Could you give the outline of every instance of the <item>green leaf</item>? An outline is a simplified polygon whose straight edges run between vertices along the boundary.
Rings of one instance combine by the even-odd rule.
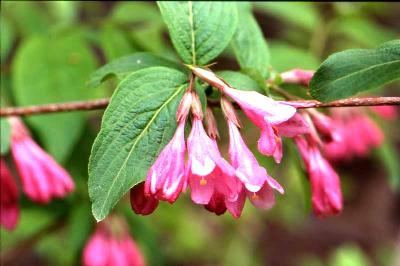
[[[103,25],[100,34],[100,38],[101,46],[105,54],[107,61],[109,61],[131,53],[136,51],[129,42],[127,36],[120,30],[115,26],[111,24],[107,23]]]
[[[164,58],[159,56],[154,55],[150,53],[144,52],[140,52],[118,58],[103,66],[90,75],[87,85],[90,88],[94,88],[100,85],[104,81],[114,76],[121,80],[133,72],[142,69],[150,67],[159,66],[163,66],[177,69],[184,70],[183,66],[177,63]]]
[[[262,32],[250,9],[251,8],[240,8],[244,5],[241,3],[239,7],[239,26],[236,31],[231,42],[231,45],[241,68],[246,73],[258,75],[265,79],[268,75],[269,60],[270,58],[268,48]]]
[[[84,41],[79,35],[68,35],[66,36],[54,36],[50,38],[44,37],[34,37],[23,42],[18,51],[13,66],[12,77],[13,79],[15,100],[18,105],[35,105],[49,103],[54,103],[88,99],[88,93],[85,89],[85,82],[90,73],[95,69],[96,62],[94,57]],[[35,116],[31,116],[27,118],[28,123],[34,128],[39,135],[45,148],[59,161],[64,161],[68,156],[82,133],[85,121],[85,117],[83,113],[77,112],[72,113],[54,114]]]
[[[38,3],[31,1],[2,1],[1,4],[2,13],[7,14],[15,25],[19,32],[25,35],[39,34],[48,32],[49,28],[49,22],[48,17],[41,13],[42,10],[39,7]]]
[[[341,16],[334,20],[332,27],[332,32],[334,40],[339,39],[343,39],[340,37],[345,36],[351,40],[356,41],[356,43],[362,45],[366,48],[375,47],[379,44],[395,39],[397,34],[389,30],[385,27],[380,26],[372,21],[368,17],[352,16]]]
[[[1,39],[0,40],[1,44],[0,49],[0,54],[1,62],[3,62],[6,60],[11,49],[15,38],[15,33],[13,28],[10,24],[7,19],[5,19],[2,14],[0,24],[0,30],[1,34],[0,35]]]
[[[389,82],[396,80],[400,78],[400,40],[395,40],[383,44],[375,49],[353,49],[333,54],[321,64],[310,83],[310,91],[312,96],[316,99],[322,101],[329,101],[343,98],[351,96],[359,92],[379,87]]]
[[[203,65],[218,56],[228,45],[238,25],[238,17],[236,3],[232,2],[210,2],[194,1],[172,2],[163,2],[159,1],[158,5],[164,20],[168,28],[172,42],[178,53],[185,63],[197,65]]]
[[[313,31],[315,27],[320,20],[317,9],[315,7],[315,3],[297,2],[258,2],[254,4],[256,5],[257,10],[265,12],[284,21],[308,30]]]
[[[11,128],[9,123],[6,118],[1,118],[0,121],[0,129],[1,133],[0,138],[0,154],[2,154],[2,155],[8,152],[10,143],[11,133]]]
[[[111,17],[111,21],[119,23],[137,23],[145,21],[148,22],[162,22],[158,11],[155,5],[147,2],[118,2],[112,12]]]
[[[104,219],[118,201],[131,187],[145,179],[149,168],[163,148],[170,140],[176,127],[175,114],[179,103],[184,91],[187,87],[187,75],[177,70],[164,67],[153,67],[134,72],[123,80],[118,86],[104,115],[100,132],[94,143],[89,161],[89,192],[92,202],[92,210],[94,217],[98,220]]]
[[[240,90],[252,91],[256,91],[260,93],[264,93],[262,88],[257,82],[247,75],[239,72],[231,71],[218,71],[217,75],[222,78],[229,84],[233,87]]]
[[[271,56],[271,64],[275,70],[280,71],[284,71],[295,68],[310,69],[315,69],[319,66],[319,62],[317,58],[313,54],[308,51],[288,44],[283,42],[275,42],[270,42],[269,48]]]
[[[400,166],[398,162],[400,161],[400,156],[399,152],[395,149],[395,144],[392,139],[388,138],[386,138],[384,144],[379,147],[377,152],[380,159],[382,163],[385,167],[388,174],[389,179],[389,183],[392,189],[396,191],[400,191]]]

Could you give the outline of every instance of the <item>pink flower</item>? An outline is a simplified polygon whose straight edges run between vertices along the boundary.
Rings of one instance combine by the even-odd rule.
[[[145,215],[149,215],[150,214],[157,208],[159,201],[159,200],[150,195],[151,196],[145,195],[144,189],[145,187],[144,182],[141,182],[130,189],[130,201],[132,210],[137,214]]]
[[[0,216],[0,223],[8,230],[13,230],[17,224],[19,219],[20,214],[18,202],[18,189],[14,179],[11,173],[3,159],[0,159],[0,189],[1,193],[0,198],[1,199],[0,204],[1,211]]]
[[[50,156],[37,145],[29,135],[27,130],[20,119],[16,118],[11,118],[10,121],[12,127],[11,146],[11,152],[19,174],[22,180],[22,184],[25,194],[35,202],[43,203],[47,203],[54,197],[63,197],[74,190],[74,183],[72,179],[66,171]]]
[[[160,200],[165,200],[171,203],[176,200],[184,187],[186,187],[185,170],[185,155],[186,147],[184,137],[185,120],[179,123],[175,134],[171,140],[162,151],[153,165],[149,170],[145,184],[145,191],[146,195],[151,195]]]
[[[266,169],[260,166],[251,151],[249,150],[241,136],[238,129],[234,123],[229,120],[228,123],[230,140],[229,145],[229,152],[231,165],[235,168],[236,172],[235,173],[239,180],[244,184],[245,188],[251,192],[256,192],[260,190],[264,185],[266,183],[271,187],[277,190],[282,194],[285,192],[278,182],[268,175]]]
[[[371,106],[370,109],[382,117],[388,120],[395,120],[398,116],[398,108],[395,107],[397,106]]]
[[[226,160],[222,158],[218,149],[216,141],[207,136],[201,120],[195,116],[192,121],[192,128],[188,140],[188,153],[187,176],[191,190],[191,198],[195,203],[205,205],[209,203],[214,192],[218,192],[224,195],[227,199],[232,201],[236,200],[238,194],[237,187],[237,183],[234,177],[235,171],[231,165]]]
[[[296,69],[295,69],[281,73],[281,77],[283,82],[286,83],[300,84],[306,86],[308,86],[311,79],[313,77],[314,71],[308,70]]]
[[[94,233],[88,241],[83,251],[82,264],[85,266],[144,266],[145,262],[144,259],[135,243],[127,232],[126,225],[121,220],[114,217],[112,217],[98,224]],[[118,226],[118,231],[113,228]]]
[[[362,157],[367,155],[370,149],[376,147],[380,146],[384,139],[383,133],[377,125],[368,117],[366,113],[359,109],[351,108],[345,110],[333,109],[332,112],[332,119],[335,130],[335,134],[340,137],[328,143],[324,146],[324,151],[327,157],[331,160],[339,161],[342,160],[348,160],[356,156]]]
[[[273,190],[271,186],[266,182],[258,192],[252,192],[248,190],[243,186],[242,186],[238,197],[236,201],[231,202],[226,200],[225,202],[227,209],[235,219],[240,217],[245,204],[246,196],[255,207],[262,209],[270,209],[275,203],[275,198]]]
[[[314,213],[319,217],[325,217],[337,214],[342,210],[342,197],[340,185],[340,180],[337,174],[328,162],[327,160],[322,157],[321,153],[316,144],[312,141],[307,142],[305,138],[301,137],[296,137],[295,140],[305,164],[310,179],[312,194],[312,204]]]
[[[222,194],[218,192],[215,192],[212,196],[208,204],[204,206],[207,210],[216,214],[216,215],[220,215],[224,214],[227,208],[226,209],[225,200],[225,196]]]

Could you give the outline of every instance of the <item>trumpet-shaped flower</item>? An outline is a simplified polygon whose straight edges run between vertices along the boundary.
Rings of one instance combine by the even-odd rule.
[[[54,197],[62,198],[74,190],[74,183],[72,179],[66,171],[48,154],[37,145],[30,136],[22,121],[17,118],[11,118],[10,121],[12,129],[11,140],[11,151],[19,174],[21,178],[24,192],[33,201],[41,203],[47,203]]]

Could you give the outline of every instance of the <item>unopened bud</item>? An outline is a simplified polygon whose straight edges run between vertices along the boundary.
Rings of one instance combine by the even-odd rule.
[[[281,73],[281,78],[284,83],[290,83],[299,84],[303,85],[308,86],[309,83],[314,74],[314,71],[308,70],[296,69],[295,69]]]
[[[192,96],[192,103],[191,108],[192,106],[192,112],[193,116],[194,116],[202,120],[203,119],[203,115],[201,102],[199,98],[199,97],[195,91],[196,90],[192,90],[191,92]]]
[[[226,87],[230,87],[227,83],[220,78],[216,76],[213,72],[205,69],[194,66],[189,66],[189,67],[196,76],[210,84],[210,85],[223,91]]]
[[[239,128],[241,127],[240,122],[240,121],[237,116],[233,105],[232,104],[226,97],[221,97],[221,107],[225,118],[233,123]]]
[[[177,122],[180,122],[186,120],[192,104],[193,98],[191,91],[187,91],[183,96],[179,105],[176,115]]]
[[[207,128],[207,133],[211,138],[215,139],[219,138],[219,134],[216,120],[210,107],[207,107],[206,110],[205,116],[205,120]]]

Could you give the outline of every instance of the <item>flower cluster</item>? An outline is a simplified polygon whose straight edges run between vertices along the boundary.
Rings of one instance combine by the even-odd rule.
[[[125,222],[121,217],[115,216],[110,216],[110,217],[98,224],[94,233],[87,242],[83,251],[82,260],[82,264],[85,266],[138,266],[145,266],[145,261],[138,247],[129,234],[129,231]]]
[[[173,203],[185,189],[189,187],[192,201],[217,214],[222,214],[227,210],[235,217],[240,217],[247,196],[256,207],[263,208],[270,208],[274,203],[274,189],[281,193],[285,193],[280,184],[267,173],[266,169],[260,166],[255,157],[246,145],[239,132],[240,123],[228,97],[237,103],[250,120],[260,129],[260,137],[258,141],[258,149],[262,154],[273,157],[278,164],[282,159],[282,136],[292,137],[309,132],[309,127],[300,115],[296,114],[296,108],[285,102],[278,102],[259,93],[234,89],[212,72],[201,68],[193,67],[191,71],[203,80],[220,90],[223,95],[221,102],[221,106],[228,123],[230,140],[229,149],[229,162],[222,157],[217,144],[218,133],[216,124],[210,109],[206,111],[205,120],[207,124],[207,133],[203,125],[203,112],[198,96],[190,85],[181,102],[177,114],[177,129],[172,139],[164,148],[150,169],[145,182],[137,185],[131,191],[131,202],[132,208],[136,213],[146,215],[151,213],[157,206],[159,200],[166,201]],[[184,126],[191,110],[192,125],[190,133],[185,144],[184,131]],[[184,159],[187,152],[187,163]]]
[[[384,134],[375,122],[370,118],[366,112],[367,108],[348,108],[344,109],[340,108],[334,108],[331,110],[332,124],[334,127],[335,133],[338,137],[324,147],[324,152],[329,159],[333,161],[348,161],[355,157],[364,157],[369,154],[370,149],[380,146],[384,139]],[[385,119],[391,120],[395,119],[397,115],[395,106],[381,106],[370,109]]]
[[[62,198],[74,190],[74,183],[72,179],[66,171],[48,154],[38,146],[30,136],[22,121],[19,118],[13,117],[8,120],[11,126],[11,153],[18,173],[21,178],[21,182],[24,193],[33,201],[39,203],[47,203],[53,198]],[[18,190],[15,181],[2,159],[1,168],[1,185],[2,189],[1,204],[2,208],[1,217],[2,224],[7,228],[11,229],[14,228],[18,220]]]

